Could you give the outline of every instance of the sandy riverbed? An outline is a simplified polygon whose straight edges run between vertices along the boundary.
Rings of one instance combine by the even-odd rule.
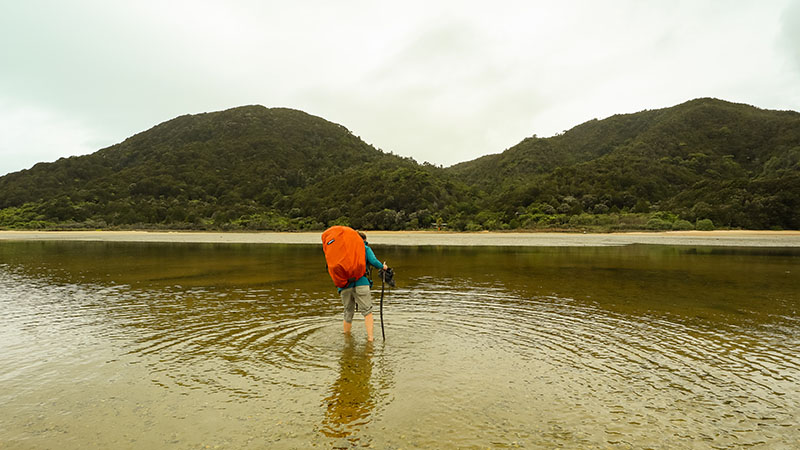
[[[496,233],[398,232],[375,231],[366,233],[371,244],[413,246],[442,245],[451,246],[617,246],[635,244],[760,247],[800,247],[800,231],[730,231],[644,232],[601,234],[559,233]],[[134,242],[213,243],[269,243],[292,244],[320,244],[320,232],[302,233],[254,232],[250,233],[218,232],[117,231],[0,231],[0,240],[40,240]]]

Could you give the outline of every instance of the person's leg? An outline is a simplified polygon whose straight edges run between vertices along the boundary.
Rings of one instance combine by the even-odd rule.
[[[373,330],[374,326],[373,319],[373,314],[371,313],[364,317],[366,330],[367,334],[367,340],[369,341],[373,341]]]
[[[341,298],[344,306],[344,310],[343,331],[346,334],[350,333],[352,325],[352,320],[354,315],[356,302],[355,299],[355,290],[356,289],[352,288],[341,290]]]
[[[372,313],[373,306],[371,300],[370,290],[369,286],[357,286],[355,289],[354,301],[358,304],[359,310],[365,318],[365,326],[367,333],[368,341],[373,341],[373,335],[374,321]]]

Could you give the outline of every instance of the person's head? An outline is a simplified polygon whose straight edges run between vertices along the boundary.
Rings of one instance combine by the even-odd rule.
[[[364,233],[360,231],[358,231],[359,236],[366,242],[367,241],[367,237],[366,237],[365,233]]]

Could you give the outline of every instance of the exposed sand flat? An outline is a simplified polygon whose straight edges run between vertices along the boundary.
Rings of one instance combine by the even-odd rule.
[[[405,232],[367,231],[370,244],[413,246],[441,245],[446,246],[620,246],[634,244],[706,246],[766,247],[800,247],[800,231],[733,231],[643,232],[600,234],[560,233],[495,233]],[[0,231],[0,240],[144,242],[199,243],[267,243],[290,244],[320,244],[320,232],[300,233],[258,232],[247,233],[221,232],[115,231]]]

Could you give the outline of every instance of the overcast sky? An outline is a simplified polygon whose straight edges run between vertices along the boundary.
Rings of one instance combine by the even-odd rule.
[[[94,152],[179,115],[221,110],[249,104],[299,109],[340,124],[379,149],[445,166],[502,151],[531,135],[550,136],[594,118],[672,106],[697,97],[714,97],[764,108],[800,110],[800,0],[639,1],[353,1],[191,1],[25,0],[0,3],[0,175],[32,167],[35,163]]]

